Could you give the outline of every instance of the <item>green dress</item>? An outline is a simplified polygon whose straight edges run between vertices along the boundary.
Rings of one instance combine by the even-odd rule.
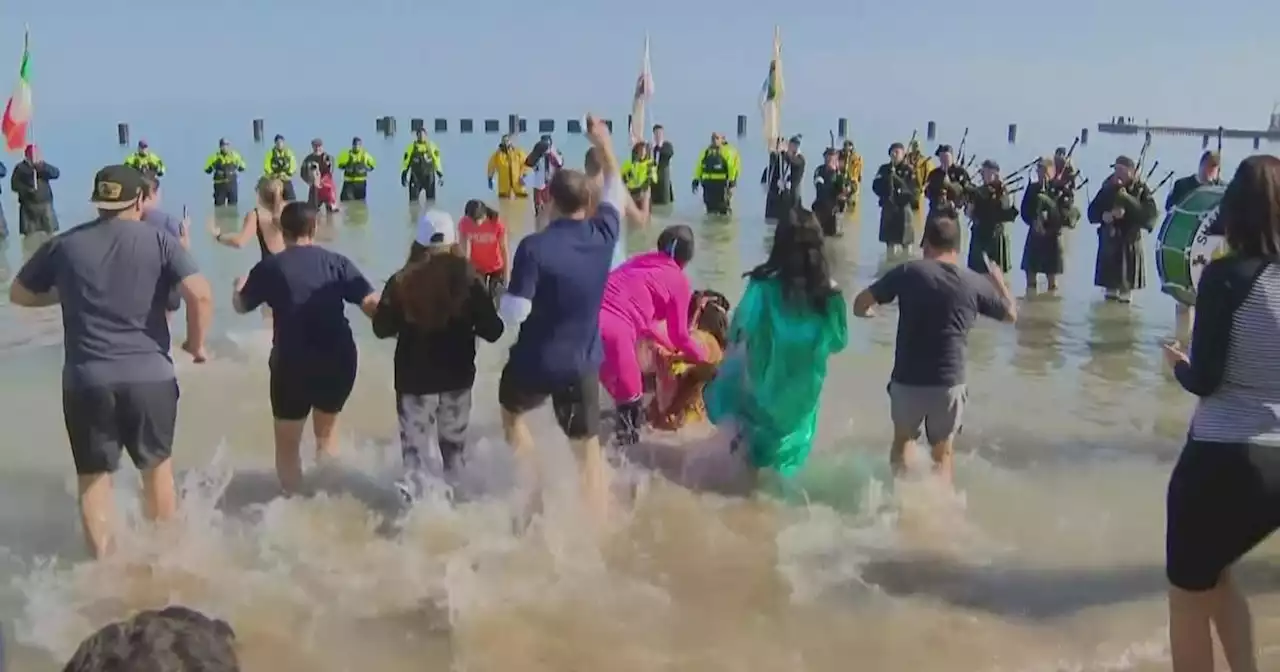
[[[780,282],[775,279],[751,279],[733,315],[729,332],[729,350],[716,378],[704,389],[709,419],[715,424],[735,423],[750,452],[752,464],[759,469],[772,469],[786,477],[802,468],[810,452],[815,435],[820,398],[827,371],[828,357],[846,348],[848,337],[846,305],[840,292],[833,292],[822,311],[814,311],[811,306],[797,306],[785,299]]]

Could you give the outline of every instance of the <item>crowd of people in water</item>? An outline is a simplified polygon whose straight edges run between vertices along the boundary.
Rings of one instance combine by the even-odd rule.
[[[513,245],[496,211],[479,201],[469,201],[459,222],[439,209],[423,214],[403,266],[377,289],[349,258],[315,243],[320,206],[293,200],[284,181],[267,174],[240,232],[211,231],[216,243],[237,247],[257,241],[261,259],[236,283],[230,301],[239,314],[266,308],[273,331],[268,397],[274,420],[275,462],[281,489],[291,497],[308,493],[300,447],[309,417],[319,461],[337,455],[336,426],[359,372],[358,348],[344,307],[358,305],[378,339],[395,339],[394,388],[404,474],[396,486],[409,507],[423,494],[430,463],[441,463],[446,482],[466,463],[478,340],[496,343],[508,330],[516,333],[497,388],[504,436],[521,466],[521,516],[537,512],[543,487],[526,414],[548,403],[578,459],[584,503],[602,524],[610,518],[612,464],[649,434],[709,422],[727,437],[725,450],[750,473],[791,477],[803,468],[814,446],[819,405],[830,359],[849,344],[847,300],[827,264],[825,215],[782,202],[768,257],[749,272],[737,305],[713,289],[694,289],[684,270],[696,255],[694,230],[679,224],[657,232],[652,250],[626,259],[621,245],[625,228],[647,226],[605,123],[587,117],[590,146],[582,171],[561,166],[547,183],[540,227]],[[1201,399],[1168,490],[1167,565],[1172,653],[1178,672],[1212,670],[1211,623],[1234,671],[1257,670],[1249,610],[1231,575],[1231,566],[1280,525],[1280,265],[1280,158],[1255,156],[1242,161],[1223,197],[1219,219],[1232,253],[1209,264],[1203,275],[1189,352],[1170,342],[1164,353],[1179,383]],[[94,178],[92,202],[99,216],[47,240],[25,263],[9,288],[12,304],[29,307],[61,306],[64,330],[63,408],[87,545],[95,558],[110,554],[115,536],[112,478],[125,451],[142,475],[144,513],[155,522],[173,517],[179,504],[171,464],[179,395],[170,344],[170,318],[185,308],[185,354],[204,363],[215,297],[190,254],[190,222],[161,210],[158,171],[127,165],[105,166]],[[928,444],[936,477],[951,482],[953,443],[966,418],[966,340],[978,316],[1014,323],[1018,313],[997,245],[979,244],[962,260],[960,223],[955,208],[935,207],[924,225],[920,257],[895,266],[852,297],[852,314],[870,318],[881,305],[897,303],[897,341],[889,388],[892,472],[907,475],[916,442]],[[184,610],[169,608],[106,627],[83,645],[67,670],[122,669],[152,637],[198,638],[209,653],[233,662],[174,669],[235,669],[230,627]],[[874,190],[893,202],[916,194],[893,177],[891,164]],[[601,389],[614,407],[612,428],[602,428]],[[1102,210],[1118,222],[1129,202]],[[1115,169],[1133,169],[1122,156]]]

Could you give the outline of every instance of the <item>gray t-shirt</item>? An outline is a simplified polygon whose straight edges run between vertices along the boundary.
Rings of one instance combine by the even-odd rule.
[[[181,218],[158,210],[150,210],[143,213],[143,221],[153,225],[167,232],[176,237],[181,237]]]
[[[166,381],[175,378],[170,352],[170,338],[165,308],[170,289],[185,278],[198,272],[195,262],[176,238],[145,222],[113,219],[98,219],[71,229],[43,244],[20,270],[16,280],[29,290],[40,294],[56,288],[60,299],[64,332],[64,387],[88,387],[130,382]]]
[[[998,320],[1004,320],[1008,313],[1000,294],[986,277],[962,266],[930,259],[908,261],[890,270],[868,288],[877,303],[886,304],[898,300],[899,316],[892,381],[905,385],[951,387],[964,383],[968,334],[979,314]]]

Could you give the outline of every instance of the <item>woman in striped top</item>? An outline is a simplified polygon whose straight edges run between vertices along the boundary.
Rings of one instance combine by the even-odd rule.
[[[1170,641],[1174,672],[1206,672],[1214,669],[1210,623],[1216,629],[1231,671],[1257,672],[1252,620],[1244,596],[1232,580],[1230,567],[1280,526],[1280,264],[1280,158],[1254,155],[1241,163],[1220,204],[1220,217],[1232,255],[1209,263],[1200,280],[1190,357],[1175,343],[1165,345],[1165,355],[1182,387],[1200,397],[1181,456],[1171,476],[1167,496],[1166,569],[1169,582]]]

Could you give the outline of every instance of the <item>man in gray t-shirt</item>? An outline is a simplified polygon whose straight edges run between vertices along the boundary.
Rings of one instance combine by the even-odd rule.
[[[10,302],[25,307],[61,306],[64,332],[63,404],[65,421],[78,477],[81,509],[87,540],[96,558],[110,550],[114,503],[110,475],[118,469],[121,452],[126,451],[143,476],[145,513],[152,519],[169,518],[177,505],[170,459],[176,421],[178,390],[170,349],[170,337],[165,308],[170,289],[178,285],[187,308],[187,339],[182,347],[198,362],[205,362],[204,340],[212,315],[211,290],[192,258],[173,236],[141,220],[145,186],[143,174],[129,166],[108,166],[95,175],[93,201],[100,217],[49,240],[28,259],[11,286]]]
[[[923,259],[906,262],[890,270],[855,298],[853,309],[856,316],[871,317],[874,306],[898,301],[899,312],[894,365],[889,386],[891,416],[895,430],[890,462],[898,476],[906,470],[906,453],[923,432],[930,445],[935,468],[947,481],[951,480],[953,439],[961,428],[967,395],[964,376],[968,334],[979,315],[1007,322],[1016,320],[1016,306],[999,268],[988,260],[988,276],[977,273],[959,264],[960,230],[957,220],[938,216],[925,227]]]

